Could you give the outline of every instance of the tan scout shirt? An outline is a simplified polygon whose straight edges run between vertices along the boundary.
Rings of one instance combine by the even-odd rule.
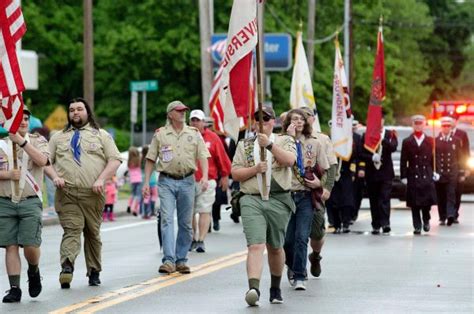
[[[29,145],[32,145],[48,158],[50,155],[47,140],[42,136],[38,134],[29,134]],[[30,158],[28,162],[28,170],[34,178],[40,189],[41,190],[43,182],[43,167],[36,165]],[[0,197],[11,197],[12,195],[11,180],[0,180]],[[9,166],[7,153],[0,149],[0,170],[4,171],[13,170],[13,165]],[[28,182],[25,182],[24,190],[20,198],[24,198],[37,195]],[[24,153],[23,149],[16,145],[17,148],[18,164],[19,169],[22,163]],[[3,139],[9,146],[11,141],[7,138]]]
[[[240,141],[237,147],[235,155],[232,164],[232,168],[237,169],[251,167],[255,165],[255,161],[253,157],[253,148],[255,137]],[[276,181],[284,191],[290,190],[291,184],[292,172],[291,167],[282,167],[273,157],[272,168],[272,180]],[[285,150],[294,153],[296,156],[296,148],[294,139],[292,137],[285,135],[276,135],[274,146],[276,145]],[[260,193],[258,188],[257,177],[255,176],[247,180],[240,183],[240,189],[243,193],[250,194],[258,194]],[[249,144],[244,145],[245,141]],[[246,150],[245,146],[248,147]]]
[[[321,168],[326,170],[330,168],[330,165],[327,157],[326,148],[322,142],[318,139],[312,136],[308,137],[302,136],[297,139],[301,142],[302,146],[303,159],[303,163],[304,167],[308,166],[312,167],[318,164]],[[311,190],[302,184],[300,180],[296,177],[298,169],[296,165],[293,168],[293,173],[291,185],[291,191]]]
[[[329,165],[334,165],[338,163],[337,158],[334,151],[331,139],[326,134],[313,130],[312,136],[319,140],[320,141],[325,152],[328,160]]]
[[[155,162],[159,158],[156,168],[157,172],[163,172],[177,176],[182,176],[197,170],[196,160],[205,159],[211,156],[198,129],[185,125],[179,134],[174,129],[171,125],[167,125],[159,129],[155,133],[150,145],[146,158]]]
[[[102,129],[96,130],[88,124],[80,129],[81,166],[74,161],[70,142],[74,134],[74,128],[70,127],[67,131],[62,130],[54,134],[50,140],[49,146],[51,154],[51,161],[58,175],[65,180],[67,186],[82,188],[91,188],[110,160],[117,160],[122,161],[120,154],[110,134],[106,131]]]

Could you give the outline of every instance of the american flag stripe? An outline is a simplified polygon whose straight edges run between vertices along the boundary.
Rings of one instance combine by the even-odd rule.
[[[20,4],[20,0],[13,0],[11,4],[7,6],[6,10],[6,14],[10,31],[11,36],[15,43],[25,34],[26,30],[26,26],[22,12]]]
[[[14,95],[16,96],[7,97],[2,99],[2,110],[3,114],[7,120],[3,124],[4,128],[11,133],[16,133],[22,121],[23,117],[23,101],[21,95]]]

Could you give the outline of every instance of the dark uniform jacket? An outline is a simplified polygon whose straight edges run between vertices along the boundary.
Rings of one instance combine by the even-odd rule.
[[[433,138],[425,135],[424,139],[419,147],[413,134],[403,141],[402,146],[400,162],[400,175],[401,179],[407,178],[407,207],[424,207],[436,204],[436,193],[433,178]]]
[[[441,133],[436,139],[436,159],[437,171],[440,175],[440,179],[439,182],[457,182],[458,177],[462,175],[464,171],[461,162],[462,155],[461,148],[461,141],[459,138],[449,135],[445,138]]]
[[[392,130],[386,130],[385,135],[383,139],[381,144],[383,148],[382,149],[381,161],[382,163],[381,167],[377,170],[374,165],[372,158],[373,154],[364,148],[361,153],[361,158],[365,160],[366,164],[366,182],[380,182],[389,181],[393,180],[394,176],[394,171],[392,157],[392,153],[396,151],[398,143],[396,132]],[[365,141],[365,133],[361,142],[364,143]]]

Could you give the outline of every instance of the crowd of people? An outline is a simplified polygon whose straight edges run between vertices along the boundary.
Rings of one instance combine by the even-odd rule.
[[[343,161],[335,155],[330,137],[312,128],[315,118],[313,110],[306,107],[290,110],[281,116],[281,133],[274,133],[277,118],[273,108],[264,105],[261,115],[254,113],[255,133],[234,143],[207,128],[205,112],[198,110],[190,111],[188,126],[185,114],[191,109],[180,101],[173,101],[167,105],[167,124],[156,131],[150,144],[139,149],[131,146],[128,157],[128,175],[131,191],[127,212],[146,219],[157,215],[159,238],[164,254],[158,272],[167,275],[173,273],[189,274],[188,252],[204,253],[209,249],[205,244],[206,235],[212,229],[220,231],[221,205],[229,203],[230,188],[240,191],[232,194],[233,220],[238,223],[240,214],[248,250],[247,263],[248,288],[244,300],[251,306],[259,305],[265,249],[268,254],[268,264],[271,277],[269,299],[272,304],[282,303],[281,280],[285,270],[290,285],[296,290],[306,290],[308,260],[311,276],[320,277],[322,253],[327,228],[326,217],[335,234],[351,232],[351,225],[357,218],[365,186],[370,203],[372,234],[390,234],[390,199],[394,173],[392,157],[398,146],[398,136],[394,130],[381,128],[381,141],[376,152],[364,149],[364,137],[355,132],[358,122],[354,123],[352,157]],[[43,173],[50,178],[56,188],[55,207],[63,232],[60,248],[60,264],[59,283],[64,290],[71,287],[76,259],[81,250],[81,234],[84,238],[84,251],[90,287],[100,285],[101,251],[100,226],[103,221],[113,221],[118,191],[115,174],[122,160],[112,137],[96,123],[93,113],[84,99],[76,98],[68,103],[68,125],[48,140],[38,133],[28,133],[30,112],[26,107],[19,131],[0,141],[0,202],[5,210],[0,211],[0,246],[6,248],[6,266],[11,288],[2,302],[20,302],[22,295],[20,284],[21,261],[19,251],[22,246],[28,265],[28,292],[34,299],[42,290],[39,266],[41,235]],[[441,133],[434,139],[424,133],[425,117],[416,114],[412,119],[413,133],[402,142],[400,169],[402,182],[407,185],[407,206],[411,208],[415,235],[430,231],[430,210],[432,205],[438,204],[440,224],[449,226],[459,222],[459,209],[463,183],[469,174],[466,166],[469,150],[468,136],[456,127],[456,120],[451,117],[441,118]],[[177,234],[174,223],[175,211],[177,218]]]

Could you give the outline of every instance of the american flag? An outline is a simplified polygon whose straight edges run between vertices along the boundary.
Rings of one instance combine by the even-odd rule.
[[[25,90],[25,88],[21,73],[16,50],[16,44],[26,32],[26,27],[19,0],[6,1],[0,1],[0,95],[2,99],[2,109],[4,125],[7,130],[12,133],[16,133],[23,117],[23,101],[20,93]]]

